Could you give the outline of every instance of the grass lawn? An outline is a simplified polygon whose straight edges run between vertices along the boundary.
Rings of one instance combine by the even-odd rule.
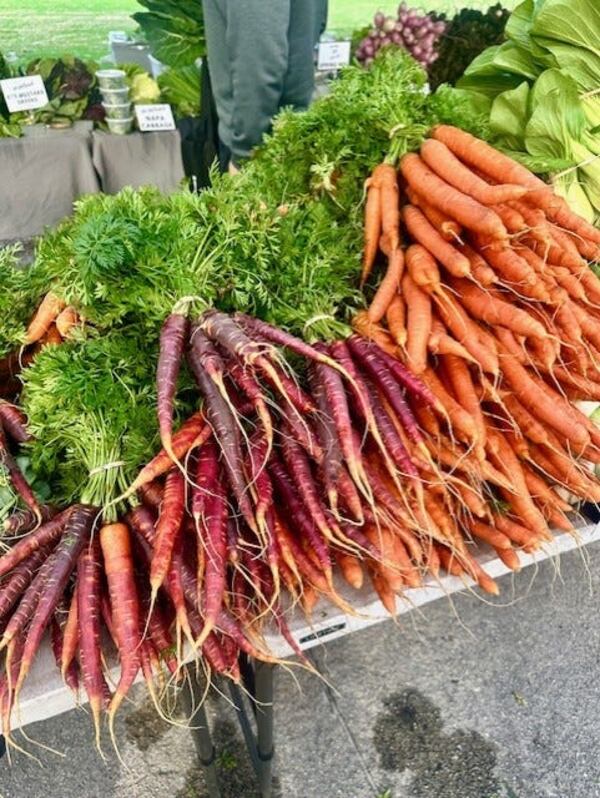
[[[0,49],[4,52],[14,51],[22,58],[30,58],[37,55],[58,55],[62,53],[75,54],[85,58],[98,58],[107,52],[107,35],[110,30],[134,31],[135,25],[129,15],[141,8],[135,0],[32,0],[0,0]],[[368,24],[378,8],[390,14],[397,8],[398,0],[330,0],[329,28],[333,31],[348,33],[354,29]],[[451,12],[463,6],[486,8],[495,0],[424,0],[420,3],[415,1],[415,5],[421,5],[428,10]],[[514,7],[516,0],[508,0],[505,5]]]

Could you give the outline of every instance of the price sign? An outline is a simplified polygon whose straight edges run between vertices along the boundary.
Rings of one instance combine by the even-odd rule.
[[[32,75],[23,77],[5,79],[0,81],[0,85],[9,111],[11,113],[38,109],[47,105],[49,101],[43,81],[40,75]]]
[[[170,104],[153,104],[143,105],[139,104],[135,106],[135,112],[138,124],[139,130],[143,132],[149,132],[175,130],[176,126]]]
[[[332,42],[319,42],[318,49],[317,70],[321,71],[336,71],[350,63],[351,45],[351,41],[336,41]]]

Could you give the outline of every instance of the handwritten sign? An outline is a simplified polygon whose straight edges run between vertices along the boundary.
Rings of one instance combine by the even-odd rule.
[[[11,113],[39,109],[46,105],[49,101],[43,81],[40,75],[32,75],[23,77],[5,79],[0,81],[0,85],[9,111]]]
[[[145,105],[139,104],[134,106],[139,129],[142,132],[166,131],[175,129],[175,122],[170,104],[149,104]]]
[[[351,45],[351,41],[345,41],[323,42],[319,42],[318,49],[317,70],[321,71],[336,71],[350,63]]]

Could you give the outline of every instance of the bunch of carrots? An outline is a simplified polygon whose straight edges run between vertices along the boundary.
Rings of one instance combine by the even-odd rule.
[[[22,369],[31,363],[36,353],[44,346],[60,344],[69,337],[73,330],[82,325],[83,321],[73,306],[68,306],[51,291],[45,295],[31,320],[26,332],[22,347],[19,351],[11,353],[0,360],[0,397],[7,399],[11,398],[18,394],[21,386],[18,376]]]
[[[328,344],[308,344],[266,323],[238,314],[234,317],[212,310],[191,322],[184,306],[170,314],[162,331],[158,373],[158,419],[163,449],[140,473],[121,500],[131,504],[117,523],[102,524],[102,508],[78,505],[56,513],[21,494],[29,509],[6,522],[13,532],[27,532],[0,560],[0,617],[4,630],[0,645],[7,652],[0,694],[4,732],[9,735],[11,713],[46,629],[51,628],[55,657],[68,686],[86,689],[99,739],[101,710],[107,709],[111,733],[115,714],[140,670],[151,689],[166,667],[174,681],[179,677],[185,640],[210,672],[238,680],[239,652],[275,663],[265,643],[264,630],[274,624],[305,666],[309,666],[289,631],[286,614],[298,603],[309,614],[320,595],[351,614],[352,602],[341,595],[333,576],[335,567],[350,586],[360,589],[367,575],[389,612],[395,612],[396,595],[454,563],[491,593],[498,589],[473,557],[468,538],[447,524],[443,503],[433,486],[446,479],[431,457],[417,415],[425,411],[446,422],[448,413],[423,380],[378,346],[357,335]],[[203,407],[172,432],[178,372],[185,357],[195,377]],[[112,639],[120,664],[120,677],[111,693],[104,640]],[[303,367],[301,375],[289,365],[285,353],[292,352]],[[492,477],[509,490],[508,482],[490,466]],[[424,462],[433,481],[430,486],[419,473]],[[21,438],[26,435],[25,420],[20,418]]]
[[[346,339],[309,344],[256,318],[209,309],[193,319],[186,300],[175,307],[162,326],[157,374],[158,420],[162,448],[118,500],[119,521],[108,524],[107,508],[79,505],[59,510],[39,503],[15,463],[16,448],[28,438],[26,420],[15,405],[0,404],[0,458],[26,508],[5,522],[18,541],[0,559],[0,649],[6,651],[0,683],[0,716],[9,742],[12,712],[46,629],[50,630],[55,658],[67,685],[88,695],[99,745],[101,713],[106,710],[111,734],[116,712],[140,672],[158,703],[157,686],[178,682],[185,657],[196,656],[208,673],[239,680],[239,653],[275,663],[265,633],[276,628],[305,667],[310,667],[290,631],[287,619],[296,606],[309,615],[320,596],[352,614],[352,594],[340,582],[359,590],[367,578],[389,613],[395,613],[397,596],[444,571],[474,580],[487,592],[498,593],[497,586],[474,557],[476,540],[488,543],[509,568],[519,568],[519,551],[533,552],[551,539],[551,528],[573,531],[567,494],[600,502],[600,484],[588,465],[600,462],[600,433],[572,401],[600,397],[596,363],[600,355],[600,283],[587,263],[600,255],[600,233],[575,216],[551,189],[517,164],[466,133],[444,126],[435,129],[418,154],[405,155],[398,168],[382,163],[367,182],[365,246],[362,282],[366,284],[378,259],[387,259],[387,269],[369,308],[354,319],[355,332]],[[184,361],[195,378],[199,409],[174,430],[178,379]],[[48,300],[31,324],[44,336],[65,310]],[[116,686],[107,667],[117,659],[120,669]]]
[[[600,398],[600,282],[587,262],[600,259],[600,231],[575,215],[551,189],[522,166],[476,138],[454,127],[438,126],[417,152],[402,158],[398,173],[389,163],[377,167],[368,183],[363,283],[370,274],[379,250],[388,258],[387,271],[368,310],[355,318],[355,328],[419,375],[444,408],[448,419],[442,423],[426,408],[416,410],[431,458],[451,476],[463,481],[445,495],[448,523],[460,527],[467,512],[472,534],[492,543],[506,563],[516,562],[510,544],[533,550],[551,535],[549,526],[571,531],[567,493],[586,501],[600,501],[600,486],[589,465],[600,463],[600,431],[573,402]],[[490,478],[490,466],[509,486]]]

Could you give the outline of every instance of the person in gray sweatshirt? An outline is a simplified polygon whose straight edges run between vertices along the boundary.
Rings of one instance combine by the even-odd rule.
[[[221,167],[227,166],[234,172],[271,127],[272,120],[280,108],[290,106],[296,109],[307,109],[314,91],[314,48],[326,25],[328,0],[202,0],[203,4],[210,75],[218,118]]]

